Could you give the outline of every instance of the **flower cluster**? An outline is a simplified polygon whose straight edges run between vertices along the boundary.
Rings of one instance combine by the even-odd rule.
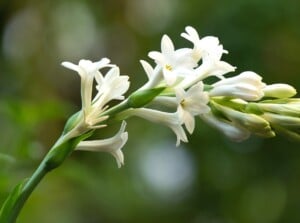
[[[222,55],[227,52],[220,43],[217,37],[209,36],[200,38],[196,30],[188,25],[181,36],[192,44],[192,47],[176,49],[171,39],[166,34],[161,39],[161,51],[151,51],[148,55],[155,63],[154,67],[148,62],[141,60],[141,64],[148,78],[145,84],[126,98],[123,96],[129,88],[128,76],[121,75],[118,67],[105,58],[96,63],[86,60],[81,60],[77,66],[66,61],[61,65],[78,72],[81,78],[81,85],[82,107],[81,111],[76,117],[75,123],[70,131],[74,135],[79,135],[90,130],[106,127],[109,119],[113,119],[117,121],[123,121],[120,131],[113,137],[109,139],[79,142],[77,150],[103,151],[111,153],[116,159],[119,166],[124,163],[124,157],[121,149],[127,140],[128,134],[125,130],[125,124],[124,120],[132,116],[137,116],[156,123],[164,125],[172,130],[178,139],[176,145],[188,141],[186,131],[191,135],[195,128],[195,118],[199,117],[207,123],[219,130],[232,140],[239,141],[245,140],[252,134],[264,137],[273,137],[278,132],[299,139],[300,114],[299,99],[291,99],[297,92],[292,86],[285,84],[274,84],[268,85],[262,81],[262,77],[251,71],[245,71],[235,76],[225,77],[227,73],[235,71],[235,67],[222,60]],[[122,102],[110,108],[108,104],[112,100],[121,100]],[[204,82],[213,75],[215,83],[209,85]],[[93,84],[95,80],[97,92],[93,98]],[[104,68],[108,69],[105,76],[99,71]]]
[[[111,60],[104,58],[99,61],[94,63],[88,60],[80,60],[78,65],[68,62],[63,62],[62,65],[72,70],[77,71],[81,79],[81,90],[82,108],[77,118],[75,127],[69,132],[71,138],[82,134],[91,129],[97,129],[105,127],[104,121],[110,117],[104,113],[109,108],[108,103],[113,100],[123,100],[124,98],[123,94],[128,90],[129,86],[128,76],[120,75],[120,69],[115,65],[109,64]],[[120,131],[112,138],[101,140],[81,141],[76,148],[77,150],[100,151],[110,152],[115,158],[119,167],[124,163],[124,157],[121,149],[128,139],[128,134],[125,130],[126,123],[123,121]],[[99,71],[103,68],[110,68],[105,76]],[[95,80],[97,92],[93,99],[93,86]]]

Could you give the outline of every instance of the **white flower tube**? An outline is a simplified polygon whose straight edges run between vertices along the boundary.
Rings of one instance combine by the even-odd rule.
[[[180,141],[187,142],[188,142],[188,140],[184,130],[181,124],[181,121],[179,117],[177,112],[175,113],[171,113],[159,111],[151,109],[144,108],[140,108],[138,109],[133,109],[126,112],[127,115],[132,116],[137,116],[152,122],[164,125],[170,128],[176,135],[177,139],[176,146],[180,146]]]
[[[124,120],[118,133],[114,136],[110,138],[106,139],[100,140],[82,141],[77,145],[76,150],[88,151],[103,152],[107,152],[114,156],[117,162],[117,164],[119,168],[123,165],[124,165],[124,157],[123,153],[121,149],[124,146],[128,139],[128,133],[124,131],[126,127],[126,123]]]
[[[221,132],[226,136],[232,140],[235,141],[240,142],[247,139],[251,134],[248,130],[240,126],[239,126],[235,123],[227,121],[223,119],[222,120],[217,118],[211,113],[206,113],[208,114],[203,114],[199,116],[207,123]]]
[[[213,84],[213,89],[209,91],[209,95],[213,97],[214,96],[225,96],[236,97],[244,100],[251,101],[255,101],[261,99],[264,95],[263,88],[264,90],[265,85],[266,84],[261,81],[262,80],[261,76],[260,76],[255,73],[250,71],[245,71],[247,72],[244,72],[239,75],[221,80]]]

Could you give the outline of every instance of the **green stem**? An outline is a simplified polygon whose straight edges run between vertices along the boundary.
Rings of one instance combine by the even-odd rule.
[[[43,161],[26,183],[18,194],[14,194],[7,199],[3,206],[1,210],[0,219],[0,223],[14,223],[16,220],[19,214],[25,203],[33,191],[47,173],[48,172],[45,167],[44,163]],[[18,197],[14,198],[14,196],[15,195]],[[15,202],[11,202],[12,199]]]
[[[28,199],[34,190],[48,172],[60,166],[64,161],[72,152],[78,143],[82,140],[90,136],[93,132],[88,132],[84,134],[74,138],[70,138],[66,135],[64,135],[58,139],[58,140],[44,158],[36,170],[31,177],[15,187],[6,200],[2,206],[0,213],[0,223],[15,223],[16,220],[25,203]]]

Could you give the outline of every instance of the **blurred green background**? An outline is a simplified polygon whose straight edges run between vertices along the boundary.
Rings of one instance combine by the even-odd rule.
[[[266,83],[285,82],[300,90],[300,25],[300,0],[229,0],[217,1],[185,0],[89,0],[0,0],[0,199],[1,203],[15,184],[31,174],[49,148],[60,134],[66,119],[80,108],[79,75],[60,66],[61,61],[77,62],[82,58],[94,60],[107,57],[120,66],[121,72],[130,76],[132,91],[147,80],[139,63],[140,59],[148,60],[147,51],[159,50],[161,36],[166,33],[172,38],[177,47],[190,46],[179,36],[186,25],[193,25],[202,36],[217,35],[229,54],[224,56],[224,60],[238,67],[237,72],[252,70],[263,76]],[[242,143],[233,143],[205,124],[199,121],[189,143],[176,148],[174,135],[170,130],[138,119],[133,119],[128,122],[129,141],[123,150],[125,154],[125,166],[118,170],[114,159],[108,154],[76,152],[59,168],[48,175],[33,194],[21,214],[18,222],[31,223],[39,222],[48,223],[154,223],[289,223],[300,222],[300,156],[299,143],[289,141],[282,137],[264,140],[254,137]],[[104,133],[111,136],[117,129],[111,128]]]

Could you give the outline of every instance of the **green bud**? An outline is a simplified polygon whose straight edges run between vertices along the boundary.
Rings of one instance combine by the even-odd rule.
[[[273,124],[272,126],[276,131],[277,132],[285,137],[286,137],[292,140],[299,141],[300,141],[300,133],[296,131],[291,130],[289,129],[276,124]]]
[[[263,110],[261,109],[257,103],[248,103],[246,106],[245,111],[248,113],[252,113],[257,115],[261,115],[263,114]]]
[[[82,118],[83,113],[81,112],[83,111],[79,111],[77,112],[70,117],[67,121],[63,131],[63,135],[64,135],[70,131],[79,123]]]
[[[298,104],[292,104],[294,103],[288,104],[290,103],[285,104],[281,104],[265,103],[257,103],[256,105],[257,107],[265,112],[275,113],[281,115],[285,115],[289,116],[300,117],[300,103]]]
[[[90,137],[94,132],[95,131],[90,131],[77,137],[72,138],[65,141],[64,142],[64,138],[61,138],[61,143],[56,144],[47,155],[44,160],[46,170],[49,171],[61,165],[66,158],[73,152],[78,143],[85,139]]]
[[[268,121],[267,121],[263,118],[257,115],[239,111],[235,110],[231,108],[213,103],[214,107],[218,109],[229,120],[243,127],[249,131],[253,133],[262,137],[273,137],[276,135],[275,134],[272,130],[270,125]]]
[[[266,97],[283,98],[287,98],[292,97],[297,93],[295,88],[287,84],[273,84],[271,85],[267,85],[263,90],[265,98]]]
[[[143,90],[137,91],[132,94],[128,97],[128,103],[131,108],[140,108],[148,104],[149,103],[165,89],[165,87],[159,87],[161,88],[156,88]]]

